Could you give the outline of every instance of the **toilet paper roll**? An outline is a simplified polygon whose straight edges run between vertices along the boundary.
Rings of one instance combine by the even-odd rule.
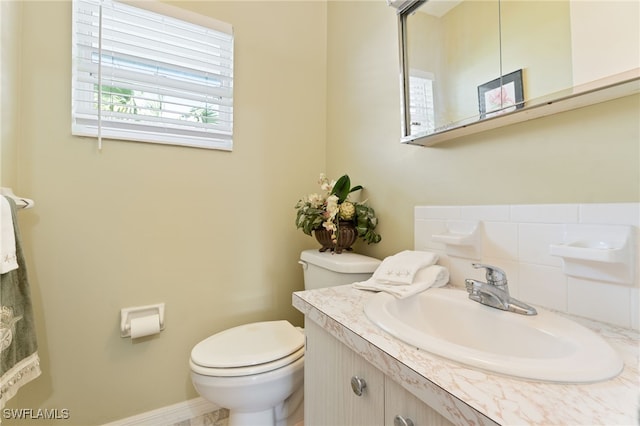
[[[131,338],[134,339],[155,334],[160,333],[160,319],[158,314],[135,318],[131,320]]]

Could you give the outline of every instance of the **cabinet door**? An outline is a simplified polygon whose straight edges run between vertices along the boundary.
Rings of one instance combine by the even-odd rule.
[[[413,426],[454,426],[451,422],[407,391],[391,379],[386,378],[385,383],[385,426],[401,426],[405,424],[413,424]],[[394,424],[396,416],[400,416],[405,420],[410,420],[411,422],[403,423],[400,419]]]
[[[307,320],[305,324],[306,343],[304,388],[305,392],[305,426],[369,426],[382,425],[384,414],[384,374],[311,321]],[[361,396],[357,396],[352,389],[351,380],[356,376],[364,380],[366,384]]]

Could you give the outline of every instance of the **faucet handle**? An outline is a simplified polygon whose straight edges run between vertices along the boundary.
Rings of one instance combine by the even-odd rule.
[[[472,266],[477,269],[484,268],[486,269],[486,275],[487,283],[495,286],[506,287],[508,283],[506,273],[501,269],[495,266],[477,263],[472,263]]]

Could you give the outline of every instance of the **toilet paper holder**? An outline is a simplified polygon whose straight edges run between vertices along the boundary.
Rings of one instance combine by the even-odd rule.
[[[131,337],[131,322],[133,319],[157,315],[159,319],[160,330],[164,330],[164,314],[165,306],[164,302],[159,304],[124,308],[121,309],[121,322],[120,326],[121,330],[121,337]]]

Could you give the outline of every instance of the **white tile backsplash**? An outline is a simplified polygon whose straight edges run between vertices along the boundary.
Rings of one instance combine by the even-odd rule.
[[[578,217],[579,205],[571,204],[557,204],[551,205],[548,204],[544,205],[511,205],[511,221],[518,223],[545,223],[552,224],[577,223]]]
[[[511,295],[532,304],[629,328],[640,329],[640,272],[638,256],[640,252],[640,203],[605,203],[599,204],[490,205],[484,206],[419,206],[415,208],[414,248],[418,250],[429,250],[441,254],[441,263],[450,269],[452,284],[464,288],[464,278],[484,279],[484,273],[472,268],[470,263],[477,262],[495,265],[507,271]],[[636,272],[632,282],[620,284],[588,277],[578,278],[565,274],[563,267],[563,258],[549,254],[549,246],[564,241],[567,230],[579,225],[632,226],[633,264]],[[446,228],[447,221],[472,220],[480,221],[480,250],[478,259],[470,259],[460,255],[466,247],[449,245],[432,240],[432,235],[442,233]]]
[[[556,224],[544,224],[522,223],[518,225],[519,232],[518,241],[518,259],[522,262],[550,266],[561,267],[562,263],[561,258],[549,255],[549,245],[563,241],[564,229],[564,225]]]
[[[556,310],[564,312],[569,312],[568,307],[568,295],[567,278],[560,268],[551,267],[549,266],[520,263],[519,270],[519,298],[526,302],[543,306]]]
[[[483,256],[488,257],[507,260],[516,260],[518,251],[518,228],[517,224],[505,222],[484,222],[484,233],[482,242],[483,252]]]
[[[640,204],[636,203],[618,203],[614,204],[583,204],[579,206],[579,222],[586,224],[611,224],[630,225],[638,227],[640,218],[639,208]]]
[[[616,324],[625,324],[631,321],[631,289],[627,287],[603,284],[598,282],[568,277],[569,311],[577,315],[588,317],[598,320]]]
[[[630,300],[631,329],[632,328],[637,330],[640,329],[640,289],[636,288],[631,288],[630,291],[631,295]]]
[[[465,220],[499,221],[509,221],[510,214],[510,210],[508,206],[491,205],[493,206],[469,206],[461,207],[461,218]]]

